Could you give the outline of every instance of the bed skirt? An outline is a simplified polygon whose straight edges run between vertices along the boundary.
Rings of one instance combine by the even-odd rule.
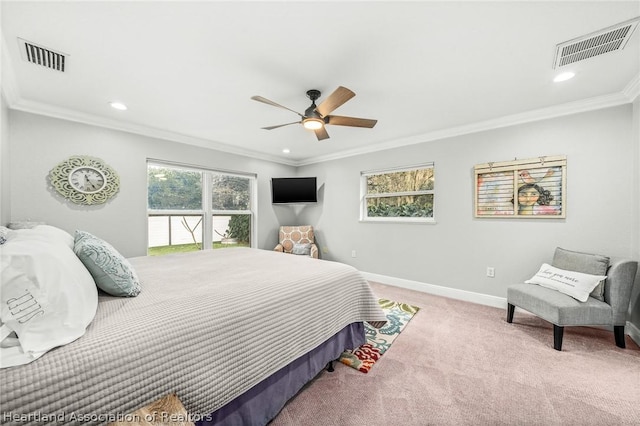
[[[196,422],[197,426],[242,425],[253,425],[260,426],[265,425],[277,415],[289,399],[293,397],[331,361],[337,360],[342,352],[346,349],[353,349],[365,343],[364,325],[360,322],[350,324],[322,344],[265,379],[246,392],[219,409]]]

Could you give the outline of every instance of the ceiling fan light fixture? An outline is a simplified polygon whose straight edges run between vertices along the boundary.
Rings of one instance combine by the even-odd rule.
[[[303,114],[274,102],[261,96],[252,96],[251,99],[262,103],[288,110],[298,115],[301,119],[300,121],[272,126],[264,127],[261,129],[270,130],[295,124],[302,124],[304,128],[313,131],[318,141],[324,140],[329,138],[325,125],[332,125],[367,128],[373,128],[377,122],[377,120],[343,116],[329,115],[333,111],[355,96],[354,92],[340,85],[336,90],[329,95],[318,107],[315,102],[321,95],[320,91],[314,89],[307,91],[307,96],[311,101],[311,105],[307,108]]]
[[[307,129],[312,130],[316,130],[321,128],[324,126],[324,122],[322,119],[313,117],[308,117],[303,120],[303,126]]]

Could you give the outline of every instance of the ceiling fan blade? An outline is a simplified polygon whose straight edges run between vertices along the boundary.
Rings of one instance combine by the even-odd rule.
[[[330,138],[324,126],[320,128],[315,130],[314,131],[318,140],[322,140]]]
[[[340,86],[315,109],[321,116],[325,116],[333,111],[355,96],[355,93],[344,87]]]
[[[277,125],[265,127],[262,127],[262,129],[269,130],[275,129],[277,128],[286,126],[294,124],[299,124],[303,123],[300,121],[296,121],[298,122],[294,122],[283,124]]]
[[[306,117],[298,112],[286,107],[272,101],[261,96],[252,96],[251,99],[260,102],[270,105],[274,106],[291,111],[298,115],[302,118]]]
[[[352,117],[340,116],[331,116],[324,117],[327,124],[336,125],[357,127],[372,128],[377,124],[377,120]]]

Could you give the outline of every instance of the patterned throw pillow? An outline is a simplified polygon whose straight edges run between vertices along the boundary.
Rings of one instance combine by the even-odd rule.
[[[7,240],[8,233],[11,231],[7,228],[3,226],[0,226],[0,245],[4,244]]]
[[[79,258],[92,275],[98,287],[104,291],[114,296],[126,296],[130,297],[137,296],[141,290],[139,280],[131,264],[113,247],[105,241],[87,232],[77,230],[75,236],[74,251]]]

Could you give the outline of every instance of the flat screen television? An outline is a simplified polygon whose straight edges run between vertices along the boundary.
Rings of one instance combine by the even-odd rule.
[[[317,202],[317,196],[316,177],[290,177],[286,178],[271,178],[272,200],[272,204],[301,203],[313,203]]]

